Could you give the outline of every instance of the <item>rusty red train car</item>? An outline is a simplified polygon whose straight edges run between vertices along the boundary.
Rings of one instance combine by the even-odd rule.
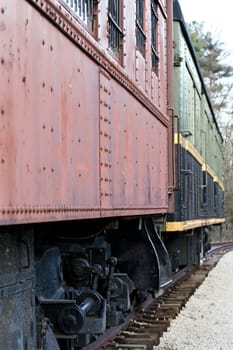
[[[0,349],[81,349],[91,342],[107,328],[119,324],[135,300],[142,300],[169,279],[170,265],[166,250],[158,234],[159,226],[173,205],[174,165],[173,150],[172,0],[139,0],[135,1],[117,0],[2,0],[0,6],[0,128],[1,132],[0,147],[0,249],[2,260],[0,271]]]
[[[1,3],[1,126],[2,136],[1,159],[1,222],[7,224],[25,223],[129,215],[166,213],[168,206],[168,139],[170,120],[167,91],[170,44],[167,40],[167,12],[165,1],[158,6],[159,17],[155,47],[145,37],[151,29],[151,7],[145,5],[145,28],[137,31],[141,36],[141,48],[137,48],[135,22],[136,7],[131,10],[132,4],[125,2],[124,7],[117,0],[109,10],[107,1],[93,2],[80,1],[83,7],[74,12],[72,6],[63,1],[13,1]],[[119,28],[115,26],[115,5],[119,6]],[[155,61],[153,69],[151,54],[155,53]]]

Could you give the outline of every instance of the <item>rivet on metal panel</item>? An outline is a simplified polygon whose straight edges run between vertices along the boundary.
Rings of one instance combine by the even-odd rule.
[[[1,109],[1,115],[4,115],[5,114],[5,110],[3,109]]]
[[[1,58],[1,64],[4,64],[5,62],[4,58]]]
[[[2,6],[1,10],[1,14],[4,14],[5,10]]]
[[[26,81],[26,76],[23,76],[22,78],[22,82],[25,83]]]
[[[2,165],[3,164],[5,163],[5,159],[3,157],[1,160]]]

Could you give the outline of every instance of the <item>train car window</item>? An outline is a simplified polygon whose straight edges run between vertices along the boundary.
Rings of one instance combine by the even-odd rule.
[[[85,23],[89,30],[93,32],[94,30],[94,9],[98,1],[94,0],[65,0],[66,3],[72,10],[82,21],[84,23]]]
[[[141,52],[144,57],[145,53],[145,45],[146,35],[144,31],[144,8],[145,4],[144,0],[136,0],[136,43],[137,49]]]
[[[121,45],[123,35],[123,31],[121,27],[122,23],[122,10],[121,6],[122,2],[121,0],[109,0],[109,10],[108,14],[109,22],[109,47],[119,60],[120,57]]]
[[[157,26],[158,18],[157,9],[158,1],[156,0],[152,0],[151,5],[151,41],[152,59],[152,68],[156,73],[157,71],[157,70],[159,59],[157,52]]]
[[[214,182],[214,208],[215,212],[217,209],[217,184],[218,183]]]
[[[202,184],[203,182],[202,189],[202,204],[205,205],[207,204],[207,173],[205,172],[203,172],[203,180]]]

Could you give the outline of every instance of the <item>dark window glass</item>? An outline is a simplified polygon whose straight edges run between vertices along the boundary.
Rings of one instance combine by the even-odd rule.
[[[203,172],[203,178],[202,193],[202,200],[203,204],[207,204],[207,176],[206,172]]]
[[[108,14],[109,20],[109,46],[114,53],[119,53],[120,50],[121,40],[123,36],[123,32],[121,28],[121,13],[122,13],[120,5],[121,4],[121,0],[109,0],[109,16]]]
[[[156,70],[158,65],[159,57],[158,59],[157,48],[157,24],[158,20],[157,9],[157,0],[152,0],[151,5],[151,31],[152,29],[151,36],[151,41],[152,59],[152,68],[155,72]]]
[[[145,52],[145,44],[146,36],[144,30],[144,0],[136,0],[136,42],[137,48],[144,56]]]

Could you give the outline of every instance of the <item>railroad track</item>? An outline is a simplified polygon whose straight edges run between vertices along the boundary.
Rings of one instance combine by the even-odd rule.
[[[209,253],[202,266],[184,269],[174,276],[173,282],[164,290],[162,294],[154,299],[150,298],[149,300],[128,316],[123,324],[112,329],[103,336],[99,338],[96,342],[85,348],[87,350],[117,350],[153,350],[154,346],[159,345],[160,338],[170,325],[172,320],[176,317],[189,299],[193,295],[195,291],[202,283],[223,255],[228,251],[233,250],[233,243],[216,245]]]

